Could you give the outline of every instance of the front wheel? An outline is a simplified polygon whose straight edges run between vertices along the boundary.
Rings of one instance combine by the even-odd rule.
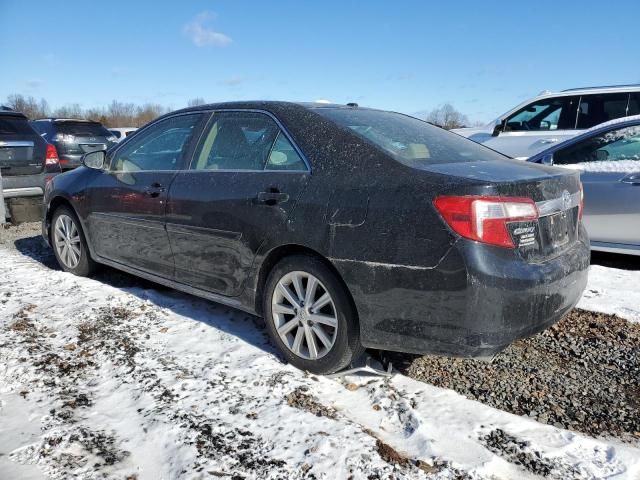
[[[273,268],[266,282],[263,310],[268,331],[273,341],[279,348],[290,363],[301,369],[320,374],[327,374],[335,372],[347,366],[362,353],[356,312],[345,286],[331,269],[315,256],[297,255],[282,260]]]
[[[63,270],[79,276],[87,276],[91,274],[95,268],[95,262],[91,259],[84,235],[78,219],[73,211],[67,207],[62,206],[55,211],[52,220],[51,241],[56,258],[60,266]]]

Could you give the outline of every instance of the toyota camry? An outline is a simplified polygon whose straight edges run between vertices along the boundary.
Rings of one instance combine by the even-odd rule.
[[[86,277],[101,263],[170,287],[264,317],[272,341],[295,367],[317,373],[331,373],[346,367],[367,348],[468,357],[491,357],[515,340],[539,332],[560,319],[578,301],[585,287],[589,262],[589,242],[582,224],[582,192],[578,173],[510,159],[462,137],[406,115],[348,105],[313,104],[259,101],[213,104],[184,109],[160,117],[109,150],[86,153],[82,167],[54,178],[46,187],[43,233],[63,270]]]

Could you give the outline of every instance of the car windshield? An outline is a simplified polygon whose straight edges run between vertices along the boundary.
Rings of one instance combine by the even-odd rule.
[[[455,134],[417,119],[397,113],[372,110],[337,108],[317,108],[316,112],[340,126],[346,128],[380,148],[401,163],[416,168],[420,168],[439,163],[452,163],[486,161],[507,158],[500,154]]]
[[[57,131],[60,133],[84,137],[82,136],[96,137],[101,136],[108,137],[113,135],[108,130],[99,123],[83,122],[72,122],[64,121],[55,123]]]

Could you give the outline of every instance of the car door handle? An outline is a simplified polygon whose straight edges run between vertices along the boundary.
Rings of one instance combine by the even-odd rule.
[[[640,173],[634,173],[636,174],[632,174],[628,175],[621,179],[621,182],[633,185],[640,185]]]
[[[558,142],[558,138],[544,138],[539,141],[544,144],[554,143]]]
[[[144,190],[144,194],[150,197],[155,198],[159,197],[161,193],[165,192],[165,188],[159,183],[155,182],[148,187]]]
[[[257,203],[267,205],[274,205],[288,201],[289,197],[288,194],[275,191],[275,192],[259,192],[256,198]]]

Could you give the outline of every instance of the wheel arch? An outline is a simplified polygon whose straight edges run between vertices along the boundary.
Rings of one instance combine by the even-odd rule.
[[[58,195],[50,199],[44,219],[46,223],[46,234],[50,245],[52,245],[51,238],[51,222],[56,210],[62,206],[69,208],[75,215],[80,225],[79,226],[81,230],[92,258],[94,254],[92,246],[86,233],[86,227],[77,210],[69,199],[62,195]]]
[[[254,304],[255,311],[259,315],[263,315],[263,305],[264,291],[269,274],[278,262],[287,257],[297,255],[308,255],[316,258],[326,265],[336,276],[344,288],[355,312],[357,317],[358,313],[351,291],[338,270],[332,262],[319,252],[311,248],[297,244],[286,244],[274,248],[267,253],[259,268],[256,285]]]

